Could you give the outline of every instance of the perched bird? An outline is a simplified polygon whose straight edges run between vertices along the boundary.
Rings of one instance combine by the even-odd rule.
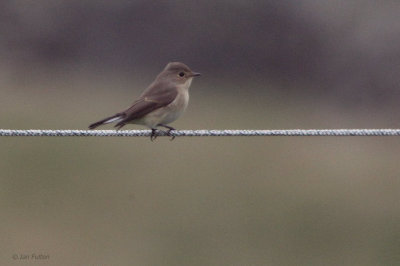
[[[189,99],[189,88],[192,82],[193,77],[200,76],[200,73],[193,72],[189,67],[182,63],[178,62],[170,62],[164,69],[132,105],[128,109],[89,125],[89,129],[93,129],[101,125],[116,122],[115,126],[118,130],[127,124],[136,124],[148,126],[152,130],[151,137],[152,142],[157,137],[156,128],[160,126],[164,127],[168,129],[167,134],[170,135],[170,131],[175,129],[167,124],[171,123],[181,116],[187,107]],[[171,140],[175,137],[173,136]]]

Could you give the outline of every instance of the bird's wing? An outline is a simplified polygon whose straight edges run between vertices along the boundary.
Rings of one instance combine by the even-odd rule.
[[[177,95],[177,90],[173,87],[169,87],[171,88],[166,88],[158,90],[146,91],[138,100],[133,103],[133,105],[123,112],[122,111],[123,116],[123,120],[119,122],[119,123],[115,125],[117,127],[126,123],[132,120],[140,118],[153,111],[159,108],[166,106],[171,103],[175,99]]]

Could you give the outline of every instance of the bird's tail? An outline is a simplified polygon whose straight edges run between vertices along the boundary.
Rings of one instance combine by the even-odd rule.
[[[101,125],[102,125],[114,122],[118,122],[122,120],[123,118],[123,114],[119,113],[109,117],[105,118],[97,122],[93,123],[89,125],[89,129],[94,129]]]

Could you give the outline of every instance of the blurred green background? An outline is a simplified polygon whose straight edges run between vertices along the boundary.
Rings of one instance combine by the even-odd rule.
[[[400,265],[400,140],[396,137],[234,137],[177,138],[172,142],[162,136],[153,143],[147,138],[24,138],[0,137],[0,144],[0,240],[0,265],[347,265]],[[181,61],[204,75],[192,83],[190,105],[184,116],[171,125],[180,129],[400,128],[399,90],[400,78],[400,3],[396,1],[353,0],[349,1],[159,1],[9,1],[0,2],[0,127],[10,129],[86,129],[88,124],[127,107],[170,61]],[[48,259],[13,259],[13,255],[48,254]],[[126,129],[142,129],[139,125]]]

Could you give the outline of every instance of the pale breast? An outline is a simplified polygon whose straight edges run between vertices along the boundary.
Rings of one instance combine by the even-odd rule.
[[[186,109],[188,105],[189,99],[189,94],[187,89],[181,89],[178,94],[175,100],[167,106],[165,108],[166,114],[165,116],[160,123],[165,124],[166,124],[170,123],[174,121],[182,115]]]
[[[158,124],[168,124],[174,121],[180,117],[184,112],[188,105],[189,100],[189,96],[188,87],[190,86],[190,82],[186,82],[188,83],[183,86],[179,87],[177,96],[173,102],[166,106],[158,109],[148,114],[143,117],[132,122],[136,124],[143,124],[151,128],[155,128]]]

